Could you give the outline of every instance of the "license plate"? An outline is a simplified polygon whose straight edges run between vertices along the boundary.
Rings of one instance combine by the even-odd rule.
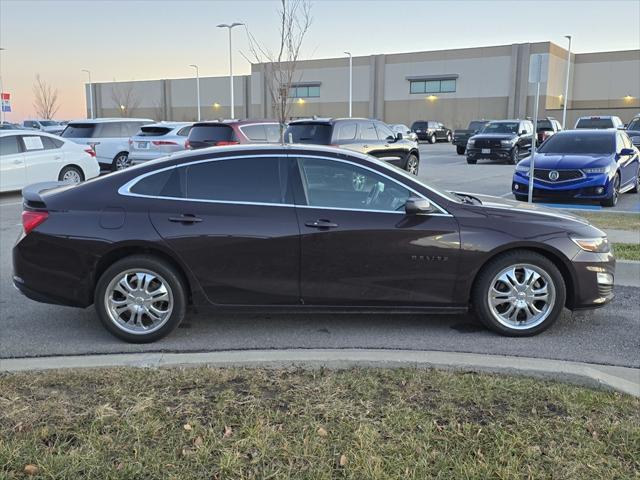
[[[482,154],[489,154],[491,153],[491,149],[487,148],[483,148],[481,151]]]
[[[145,142],[137,142],[137,148],[142,149],[147,149],[148,147],[148,142],[144,141]]]
[[[420,133],[423,131],[419,129],[418,130],[417,128],[416,133]]]

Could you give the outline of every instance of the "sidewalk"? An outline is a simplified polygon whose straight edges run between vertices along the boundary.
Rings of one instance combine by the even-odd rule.
[[[514,374],[566,381],[596,387],[606,387],[640,397],[640,369],[576,362],[512,356],[433,351],[365,349],[285,349],[281,350],[250,350],[192,353],[109,354],[103,355],[44,357],[0,360],[0,371],[10,372],[72,368],[133,367],[148,368],[207,365],[212,367],[311,368],[340,368],[363,367],[388,368],[434,368]]]
[[[619,243],[640,244],[640,232],[638,231],[629,230],[607,229],[606,232],[610,243]]]

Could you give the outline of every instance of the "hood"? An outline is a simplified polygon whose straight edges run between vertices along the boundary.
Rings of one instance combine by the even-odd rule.
[[[553,154],[537,153],[535,156],[535,167],[542,169],[571,169],[594,168],[606,167],[610,164],[613,158],[613,154]],[[529,166],[531,157],[527,157],[517,164],[520,166]]]

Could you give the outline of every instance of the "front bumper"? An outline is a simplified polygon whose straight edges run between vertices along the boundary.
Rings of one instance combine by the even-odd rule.
[[[575,280],[573,301],[569,308],[573,310],[589,309],[602,307],[611,301],[614,297],[615,259],[612,252],[602,253],[595,253],[580,250],[572,260],[575,273]]]
[[[475,147],[467,147],[466,152],[467,157],[474,159],[481,159],[504,160],[509,160],[511,157],[513,147],[509,146],[510,147],[493,147],[486,149],[479,148]]]
[[[544,182],[534,178],[533,185],[533,196],[536,197],[578,199],[586,199],[599,200],[607,198],[611,196],[613,185],[609,180],[606,174],[592,175],[574,181],[558,182]],[[520,172],[516,172],[513,177],[512,186],[512,193],[520,195],[528,194],[529,182],[529,177]]]

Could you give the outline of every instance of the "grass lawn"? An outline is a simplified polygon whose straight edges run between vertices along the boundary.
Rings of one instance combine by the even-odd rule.
[[[0,375],[0,478],[25,478],[25,468],[38,478],[65,479],[245,479],[289,478],[300,479],[414,479],[510,478],[607,479],[637,478],[640,467],[640,401],[630,396],[557,383],[517,377],[407,369],[394,370],[374,369],[327,371],[236,369],[202,369],[113,369],[10,374]]]
[[[614,254],[618,260],[633,260],[640,261],[640,244],[619,243],[615,243],[613,246]]]
[[[571,212],[586,219],[597,227],[604,230],[609,229],[631,230],[640,231],[640,214],[631,214],[609,213],[580,211],[582,212]]]

